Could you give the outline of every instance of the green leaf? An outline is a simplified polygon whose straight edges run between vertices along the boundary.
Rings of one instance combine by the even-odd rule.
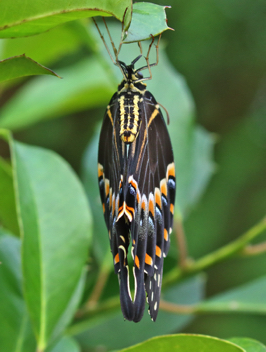
[[[212,298],[208,300],[203,302],[198,306],[197,311],[202,312],[242,312],[254,314],[265,315],[266,313],[266,298],[265,294],[266,290],[266,276],[265,276],[246,284],[230,290],[224,293],[217,295]]]
[[[229,341],[241,347],[246,351],[244,352],[266,352],[266,347],[261,343],[255,340],[250,338],[240,337],[233,337],[235,338],[226,339]]]
[[[150,3],[137,3],[133,4],[133,9],[132,20],[125,39],[124,38],[123,43],[128,43],[151,39],[151,36],[155,36],[154,37],[168,29],[172,29],[167,25],[167,20],[165,10],[168,6],[162,6]]]
[[[227,340],[241,347],[247,352],[266,352],[266,346],[261,343],[255,340],[250,338],[240,337],[234,337]]]
[[[22,55],[13,57],[0,61],[0,82],[20,77],[34,75],[52,75],[56,76],[60,78],[56,73],[49,69],[45,67],[28,57],[24,54]]]
[[[153,338],[149,340],[134,346],[121,350],[121,352],[151,352],[155,351],[162,352],[169,352],[175,351],[186,352],[204,352],[208,351],[223,352],[245,352],[243,349],[227,341],[212,337],[208,336],[200,335],[179,334],[181,335],[173,335],[158,337]]]
[[[93,236],[93,252],[99,264],[99,265],[103,264],[103,258],[106,258],[108,260],[104,260],[104,264],[111,269],[113,268],[113,264],[112,257],[110,251],[110,243],[108,238],[108,234],[102,211],[101,203],[98,184],[97,175],[97,157],[98,153],[99,133],[99,129],[98,127],[97,132],[92,140],[89,145],[84,154],[82,162],[82,177],[83,183],[89,199],[91,206],[92,213],[94,221],[93,224],[93,233],[98,235]]]
[[[130,0],[123,1],[119,0],[110,1],[106,0],[81,0],[72,2],[68,2],[64,0],[59,0],[55,1],[51,0],[43,1],[30,0],[26,2],[21,0],[0,1],[0,13],[5,14],[0,17],[0,38],[27,36],[44,32],[60,24],[82,18],[94,16],[113,16],[122,21],[126,9],[128,9],[125,18],[125,28],[128,28],[131,18],[131,7],[132,5]]]
[[[72,53],[82,45],[84,41],[84,34],[82,37],[82,31],[86,31],[86,27],[79,21],[72,21],[56,27],[48,31],[35,36],[26,37],[10,39],[3,39],[2,42],[1,59],[19,55],[23,53],[37,61],[45,65],[49,65],[54,62],[59,60],[66,54]]]
[[[76,339],[70,338],[72,337],[64,336],[52,349],[48,349],[48,351],[46,352],[80,352],[80,350],[79,346],[75,340]]]
[[[0,157],[0,195],[1,193],[0,202],[0,219],[1,223],[5,228],[9,230],[14,234],[18,236],[20,235],[16,210],[15,197],[13,184],[13,180],[12,169],[9,163]]]
[[[104,69],[100,64],[98,58],[94,57],[77,63],[70,68],[58,70],[63,80],[52,80],[47,77],[39,77],[27,83],[21,91],[3,107],[0,116],[0,126],[6,128],[15,129],[27,126],[43,119],[61,116],[66,113],[68,114],[74,111],[79,111],[83,109],[100,105],[112,94],[114,87],[112,83],[108,78]]]
[[[94,318],[76,324],[69,328],[68,334],[75,334],[83,349],[104,345],[108,349],[118,349],[126,347],[154,336],[179,331],[185,327],[193,319],[193,315],[182,315],[170,314],[160,309],[156,323],[152,322],[146,308],[142,320],[136,324],[124,320],[120,308],[119,311],[111,314],[107,312]],[[163,292],[162,299],[178,304],[194,304],[200,301],[204,294],[205,280],[200,274],[183,282]],[[83,333],[76,334],[83,329]],[[118,291],[118,282],[117,289]]]
[[[36,344],[33,332],[30,323],[24,300],[22,296],[22,277],[21,268],[20,249],[21,245],[20,240],[5,233],[0,228],[0,281],[1,285],[0,294],[0,331],[1,351],[16,352],[34,352],[36,349]]]
[[[27,146],[13,141],[5,130],[1,134],[7,137],[10,145],[17,193],[17,201],[19,209],[22,237],[22,260],[25,297],[30,315],[37,338],[39,348],[43,349],[52,340],[60,335],[74,314],[82,292],[84,281],[84,265],[87,259],[91,232],[91,219],[86,196],[78,179],[66,162],[53,152],[40,148]]]
[[[196,126],[193,135],[192,139],[191,152],[191,165],[183,181],[183,190],[185,190],[183,197],[183,209],[189,208],[193,206],[199,199],[202,194],[206,188],[210,179],[213,174],[215,169],[215,165],[213,160],[213,156],[214,138],[205,129],[200,126]]]
[[[185,223],[186,233],[190,235],[189,241],[190,253],[192,256],[199,257],[204,255],[231,241],[233,236],[238,236],[265,214],[265,197],[262,190],[258,191],[258,195],[261,199],[261,206],[258,201],[251,204],[243,203],[244,208],[249,210],[244,223],[242,216],[238,217],[238,222],[232,221],[232,216],[235,220],[236,213],[241,212],[242,206],[235,200],[239,200],[240,195],[247,197],[251,202],[252,196],[256,194],[251,185],[250,196],[247,196],[247,185],[262,174],[262,165],[264,164],[265,156],[261,147],[256,141],[258,134],[252,132],[252,117],[248,115],[248,118],[243,120],[234,127],[234,130],[224,136],[217,147],[217,155],[219,162],[218,171],[209,186],[208,191],[201,201],[200,206],[195,209],[192,216]],[[265,274],[263,266],[264,260],[263,256],[252,259],[252,266],[250,261],[244,259],[231,261],[215,268],[222,278],[215,286],[218,291],[221,287],[236,286],[241,283],[254,279],[254,275],[258,277]],[[231,275],[232,271],[232,267],[237,271],[237,275]],[[215,280],[217,272],[212,271],[213,279]],[[247,160],[252,160],[252,163],[247,163]],[[199,242],[199,238],[205,239]]]

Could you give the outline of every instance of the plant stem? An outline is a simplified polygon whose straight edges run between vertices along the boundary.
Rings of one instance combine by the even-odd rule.
[[[109,270],[106,270],[106,268],[102,268],[102,269],[100,272],[94,287],[92,292],[86,304],[86,309],[90,310],[91,307],[95,307],[97,304],[99,300],[106,283],[107,280],[109,276]]]
[[[108,299],[103,302],[92,308],[92,307],[88,310],[82,315],[82,319],[79,319],[72,324],[66,331],[67,335],[73,336],[85,331],[90,327],[94,325],[94,319],[96,319],[98,323],[101,318],[101,317],[105,317],[105,319],[108,314],[113,314],[113,312],[117,310],[120,306],[120,298],[118,295],[116,296]]]
[[[175,268],[166,275],[163,281],[163,287],[165,288],[170,285],[177,282],[183,278],[197,273],[208,268],[213,265],[234,256],[236,254],[240,253],[247,244],[266,230],[266,217],[233,242],[195,261],[190,263],[187,260],[185,268]],[[93,320],[85,320],[89,317],[92,318],[96,315],[110,313],[120,306],[119,295],[97,305],[87,307],[86,314],[82,315],[82,320],[74,323],[66,332],[70,335],[74,335],[86,330],[91,325]],[[201,313],[202,311],[194,305],[188,306],[177,305],[161,300],[160,307],[161,309],[172,313],[181,314]]]
[[[192,305],[180,305],[169,302],[162,300],[160,302],[160,309],[170,313],[177,314],[191,314],[195,312],[195,310],[196,306]]]
[[[88,314],[98,308],[98,303],[105,286],[109,276],[111,268],[109,262],[110,264],[110,253],[108,252],[105,257],[102,263],[96,282],[94,286],[91,294],[85,305],[77,311],[75,316],[78,320],[79,319],[83,318],[83,316]]]
[[[252,256],[261,254],[266,252],[266,242],[264,242],[254,245],[249,245],[244,248],[241,252],[241,255],[246,256]]]
[[[266,217],[246,232],[236,240],[205,256],[190,264],[186,264],[185,268],[175,268],[171,271],[165,276],[164,285],[169,285],[184,277],[197,273],[204,270],[213,265],[231,257],[242,250],[243,248],[255,238],[259,236],[266,228]]]
[[[266,228],[266,217],[260,221],[260,222],[250,229],[236,240],[213,252],[200,259],[191,266],[191,268],[187,268],[186,271],[191,271],[196,272],[201,271],[209,267],[214,264],[233,256],[233,255],[237,253],[247,245],[251,241],[256,237],[262,233]]]

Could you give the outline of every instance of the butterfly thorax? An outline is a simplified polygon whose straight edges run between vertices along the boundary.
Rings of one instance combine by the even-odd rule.
[[[142,115],[143,97],[146,90],[146,84],[140,81],[139,80],[143,77],[133,69],[131,65],[124,67],[125,78],[123,79],[118,88],[118,95],[120,126],[120,137],[123,142],[128,144],[133,142],[137,137],[139,133],[141,122],[140,116]]]

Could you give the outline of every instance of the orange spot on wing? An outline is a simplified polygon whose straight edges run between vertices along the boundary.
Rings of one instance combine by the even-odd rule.
[[[157,187],[155,190],[155,200],[156,204],[158,204],[161,209],[161,193],[159,189]]]
[[[174,163],[170,163],[172,164],[169,164],[167,169],[168,169],[167,174],[167,178],[168,180],[169,176],[175,177],[175,170]]]
[[[130,212],[134,214],[134,210],[135,211],[133,207],[126,206],[126,209]]]
[[[152,265],[152,260],[151,256],[150,256],[146,253],[145,259],[145,263],[149,265]]]
[[[170,211],[173,215],[174,213],[174,206],[171,202],[170,207]]]
[[[166,229],[164,229],[164,238],[167,242],[168,240],[168,233]]]
[[[113,198],[113,201],[112,204],[113,202],[112,207],[112,216],[114,216],[115,206],[115,196],[111,197]]]
[[[109,180],[106,179],[105,182],[105,188],[106,198],[109,194]]]
[[[117,264],[119,261],[119,254],[117,253],[114,259],[114,263]]]
[[[138,186],[136,181],[132,178],[131,178],[130,183],[136,190]]]
[[[98,165],[98,177],[99,179],[102,175],[103,177],[103,166],[99,164]]]
[[[135,264],[138,268],[139,269],[140,269],[140,265],[138,256],[136,254],[135,259]]]
[[[110,191],[109,196],[109,208],[113,207],[112,206],[112,194]]]
[[[161,193],[166,197],[167,197],[167,188],[166,181],[167,180],[163,179],[160,184]]]
[[[154,202],[152,198],[150,198],[149,201],[149,210],[153,216],[154,218]]]
[[[129,221],[131,222],[133,219],[134,211],[135,211],[133,207],[130,207],[126,206],[126,208],[125,212],[127,216]]]
[[[161,251],[160,247],[156,246],[156,256],[161,257]]]
[[[103,213],[105,213],[105,204],[103,203],[102,205],[103,209]]]

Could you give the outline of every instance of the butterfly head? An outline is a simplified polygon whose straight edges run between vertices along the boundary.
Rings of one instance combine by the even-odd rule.
[[[126,65],[123,61],[118,61],[118,63],[123,73],[124,78],[122,82],[121,83],[120,87],[124,86],[126,89],[130,89],[134,90],[134,88],[135,88],[142,91],[146,89],[146,84],[142,82],[143,78],[143,76],[139,69],[135,69],[134,67],[136,62],[143,56],[141,55],[140,55],[134,59],[131,63],[130,65]]]

